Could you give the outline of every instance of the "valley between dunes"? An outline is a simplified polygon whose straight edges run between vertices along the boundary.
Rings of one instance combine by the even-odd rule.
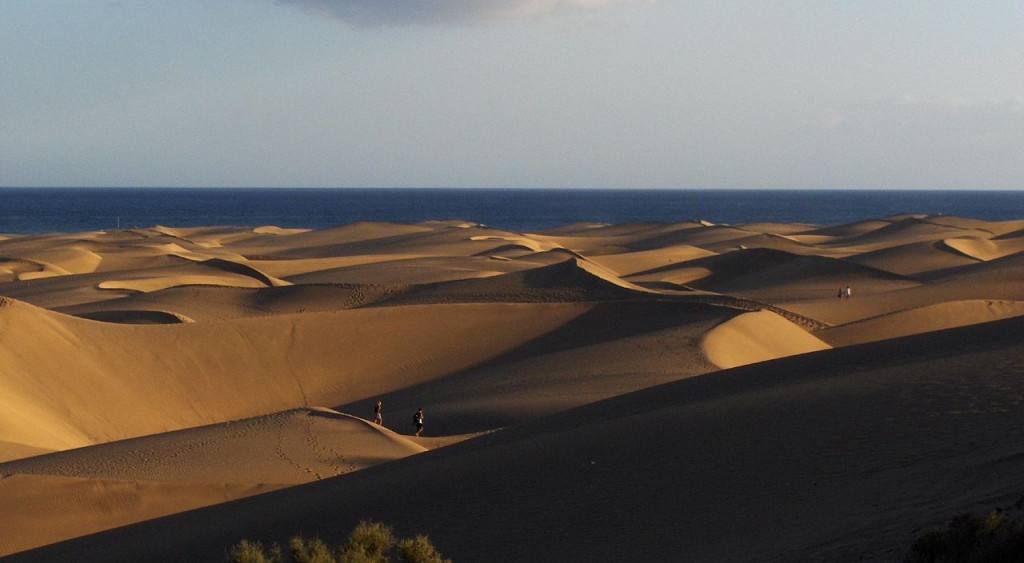
[[[241,538],[282,543],[299,532],[339,544],[362,518],[389,522],[400,535],[427,534],[444,555],[460,561],[887,561],[899,558],[920,531],[960,513],[1021,509],[1024,488],[1024,222],[906,214],[843,225],[674,223],[572,224],[542,232],[517,233],[457,220],[414,224],[360,223],[319,230],[260,227],[145,228],[39,235],[0,234],[0,557],[12,561],[221,561]],[[425,411],[425,430],[415,437],[411,417],[419,407]],[[376,401],[383,402],[383,425],[373,424]]]

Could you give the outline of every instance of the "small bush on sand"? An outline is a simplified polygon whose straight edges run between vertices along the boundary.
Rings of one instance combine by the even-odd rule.
[[[907,563],[944,563],[948,562],[985,563],[1024,561],[1024,521],[1007,518],[1001,513],[995,512],[986,517],[965,514],[955,517],[945,529],[928,531],[919,536],[912,544],[910,552],[904,560]]]
[[[401,561],[416,563],[451,563],[451,561],[444,559],[432,544],[427,536],[418,534],[413,538],[409,538],[399,541],[398,545]]]
[[[351,533],[340,554],[339,563],[387,563],[389,559],[388,555],[396,543],[392,529],[388,526],[378,522],[361,521]]]
[[[242,540],[240,543],[235,545],[229,553],[229,560],[233,563],[282,563],[280,547],[275,544],[271,549],[270,553],[266,552],[263,545],[259,542],[252,542],[248,540]]]
[[[331,552],[330,548],[320,538],[305,539],[300,536],[296,536],[290,539],[289,545],[292,559],[295,563],[335,563],[335,559]]]
[[[410,563],[452,563],[440,554],[426,535],[417,535],[413,538],[397,539],[391,527],[378,522],[362,521],[354,529],[343,546],[333,553],[326,543],[318,538],[307,539],[300,536],[293,537],[289,543],[289,556],[285,558],[279,545],[274,544],[268,552],[261,543],[243,540],[230,549],[228,560],[232,563],[390,563],[392,554],[397,547],[399,561]]]

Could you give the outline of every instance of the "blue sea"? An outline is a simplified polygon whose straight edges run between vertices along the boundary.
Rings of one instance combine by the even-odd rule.
[[[905,213],[947,214],[990,220],[1024,219],[1024,191],[834,190],[726,189],[650,190],[555,189],[287,188],[0,188],[0,233],[27,234],[88,231],[120,227],[164,225],[174,227],[218,225],[322,228],[365,220],[410,223],[434,219],[459,219],[516,231],[538,230],[580,221],[619,223],[638,221],[675,222],[699,218],[716,223],[793,222],[832,225]]]

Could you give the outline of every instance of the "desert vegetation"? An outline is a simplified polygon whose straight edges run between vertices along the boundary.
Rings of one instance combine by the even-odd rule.
[[[452,563],[440,554],[426,535],[418,534],[410,538],[396,538],[392,528],[384,523],[363,520],[355,527],[344,544],[333,550],[320,538],[306,538],[294,535],[289,542],[287,552],[277,543],[267,548],[259,541],[242,540],[230,549],[228,561],[234,563],[389,563],[396,554],[399,561],[411,563]]]

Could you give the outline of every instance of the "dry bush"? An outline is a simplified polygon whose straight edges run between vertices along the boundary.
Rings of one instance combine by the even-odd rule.
[[[397,548],[399,560],[410,563],[451,563],[450,559],[444,559],[426,536],[419,534],[412,538],[396,539],[391,527],[379,522],[361,521],[351,533],[344,545],[333,553],[326,543],[318,538],[307,539],[296,535],[289,542],[289,556],[285,558],[279,546],[275,543],[268,552],[261,543],[243,540],[230,549],[228,559],[232,563],[391,563],[393,551]]]

